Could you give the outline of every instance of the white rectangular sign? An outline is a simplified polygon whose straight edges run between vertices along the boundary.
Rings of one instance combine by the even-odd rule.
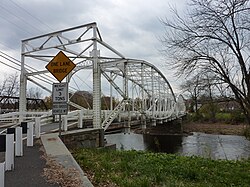
[[[53,83],[53,87],[52,98],[53,103],[58,103],[58,102],[62,103],[66,103],[68,100],[68,83]]]
[[[53,103],[52,114],[55,115],[60,115],[58,114],[66,115],[68,112],[68,104],[66,103]]]
[[[53,104],[52,113],[53,115],[57,115],[61,114],[66,115],[68,112],[68,103],[67,105],[68,99],[68,83],[53,83],[53,87],[52,98]]]

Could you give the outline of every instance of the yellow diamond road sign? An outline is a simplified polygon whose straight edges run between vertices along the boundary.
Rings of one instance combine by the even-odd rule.
[[[76,65],[61,51],[47,64],[46,69],[60,82],[74,69]]]

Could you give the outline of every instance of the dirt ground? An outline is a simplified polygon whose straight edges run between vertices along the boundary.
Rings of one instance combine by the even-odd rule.
[[[243,124],[235,125],[226,124],[216,123],[186,123],[188,124],[183,124],[183,130],[185,133],[198,132],[202,132],[210,134],[215,134],[232,135],[243,135],[244,131],[245,130],[247,126]]]

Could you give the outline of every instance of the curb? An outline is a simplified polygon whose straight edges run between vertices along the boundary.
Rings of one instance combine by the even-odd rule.
[[[58,133],[52,133],[50,134],[46,134],[41,136],[41,140],[45,150],[45,152],[49,158],[52,158],[65,168],[68,169],[75,169],[79,174],[81,182],[81,186],[84,187],[94,187],[87,177],[84,173],[83,171],[76,161],[67,148],[58,136]]]

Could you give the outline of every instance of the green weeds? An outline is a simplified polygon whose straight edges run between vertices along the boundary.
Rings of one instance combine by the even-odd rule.
[[[107,183],[107,181],[118,186],[129,187],[176,186],[249,186],[250,182],[250,160],[234,161],[218,160],[214,160],[198,157],[187,157],[161,153],[153,153],[138,151],[119,151],[99,149],[83,149],[74,151],[74,156],[85,172],[95,173],[93,180],[94,186],[101,186]]]

